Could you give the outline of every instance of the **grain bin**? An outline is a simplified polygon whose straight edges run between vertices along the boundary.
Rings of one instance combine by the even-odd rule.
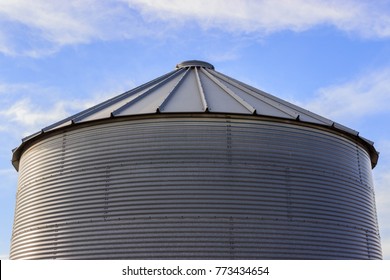
[[[175,70],[138,87],[75,115],[58,122],[23,140],[21,145],[13,151],[13,164],[19,172],[19,178],[10,258],[15,259],[382,259],[371,170],[377,164],[378,155],[372,142],[359,136],[357,132],[243,83],[216,71],[211,64],[200,61],[187,61],[177,65]]]

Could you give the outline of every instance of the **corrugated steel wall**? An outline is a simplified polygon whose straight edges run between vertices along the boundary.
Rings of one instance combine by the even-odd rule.
[[[381,252],[376,215],[370,159],[365,149],[345,137],[323,130],[291,124],[230,116],[218,117],[164,117],[156,115],[150,118],[102,123],[63,132],[37,142],[24,152],[21,159],[11,254],[12,259],[132,259],[176,259],[239,259],[381,259]]]

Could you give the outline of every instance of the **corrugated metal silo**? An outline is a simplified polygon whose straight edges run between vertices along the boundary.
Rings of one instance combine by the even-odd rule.
[[[199,61],[187,61],[177,65],[175,70],[152,81],[50,126],[24,140],[13,153],[13,164],[19,172],[19,179],[10,258],[17,259],[221,259],[381,259],[381,251],[376,214],[371,168],[375,166],[378,156],[373,143],[359,136],[357,132],[217,72],[211,64]]]

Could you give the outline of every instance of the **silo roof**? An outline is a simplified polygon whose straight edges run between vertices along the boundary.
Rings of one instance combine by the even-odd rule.
[[[188,113],[216,113],[250,115],[288,120],[328,127],[356,138],[363,142],[369,150],[373,167],[377,164],[378,154],[371,141],[359,136],[358,132],[272,95],[216,71],[213,65],[207,62],[196,60],[189,60],[177,64],[174,70],[153,80],[92,107],[55,123],[44,128],[40,131],[23,139],[21,145],[13,151],[13,164],[18,170],[19,160],[23,146],[40,135],[66,127],[87,122],[113,118],[149,114]]]

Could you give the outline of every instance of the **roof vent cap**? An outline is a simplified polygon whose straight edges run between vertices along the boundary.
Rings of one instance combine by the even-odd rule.
[[[176,65],[176,69],[184,68],[189,67],[199,67],[206,68],[214,70],[215,69],[213,65],[207,62],[196,60],[187,60],[189,61],[184,61]]]

